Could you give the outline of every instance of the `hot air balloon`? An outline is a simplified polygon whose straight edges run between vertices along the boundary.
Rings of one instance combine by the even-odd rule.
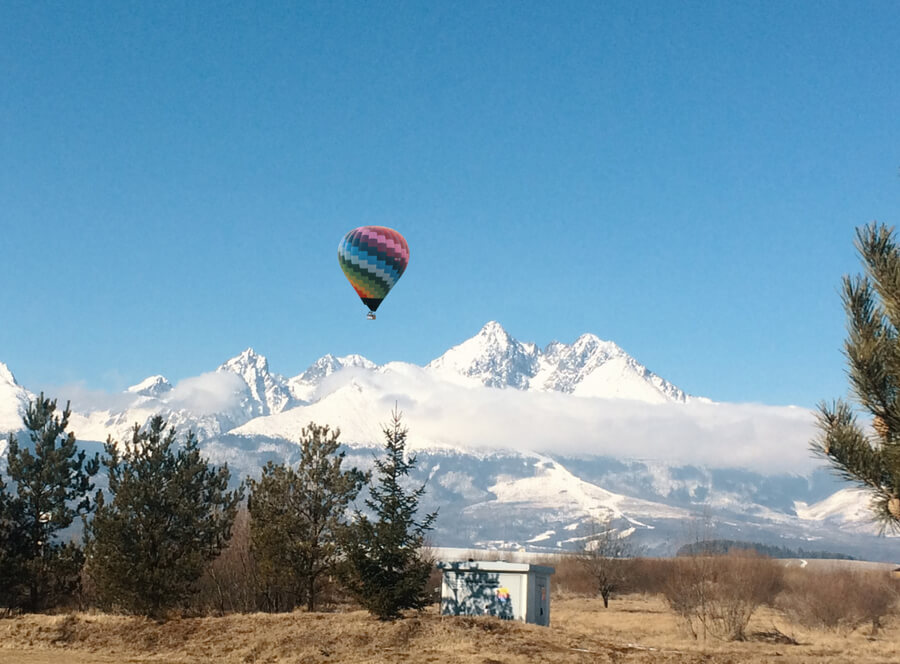
[[[369,310],[367,317],[371,320],[375,320],[375,312],[388,293],[406,269],[409,258],[409,249],[406,241],[400,233],[390,228],[379,226],[363,226],[350,231],[345,235],[338,248],[338,257],[341,268],[356,292]]]

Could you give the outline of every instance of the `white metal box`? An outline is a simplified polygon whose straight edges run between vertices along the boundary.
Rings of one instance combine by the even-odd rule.
[[[443,570],[441,609],[442,615],[491,615],[507,619],[548,626],[550,617],[550,578],[555,570],[551,567],[522,563],[512,563],[500,561],[471,561],[467,562],[439,562],[438,567]]]

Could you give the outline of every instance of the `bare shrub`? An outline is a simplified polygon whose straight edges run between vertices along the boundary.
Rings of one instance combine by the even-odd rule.
[[[663,594],[670,579],[677,561],[669,558],[649,558],[639,557],[632,560],[632,570],[625,587],[625,591],[635,593],[641,593],[653,595]]]
[[[632,544],[616,529],[612,528],[610,520],[600,521],[592,520],[590,524],[590,532],[577,551],[575,558],[593,584],[593,590],[603,598],[604,608],[608,608],[609,599],[613,592],[619,592],[625,587],[632,570],[631,560],[633,553]]]
[[[198,584],[198,588],[193,600],[193,608],[204,613],[211,612],[222,614],[236,612],[251,612],[263,609],[264,600],[257,565],[250,550],[249,515],[247,509],[241,509],[237,514],[232,531],[232,536],[227,546],[217,558],[210,563]]]
[[[692,556],[676,559],[669,581],[665,587],[664,594],[670,606],[679,616],[694,638],[710,636],[725,640],[745,640],[747,626],[753,614],[760,606],[773,603],[782,586],[784,568],[775,561],[748,551],[733,551],[725,556]]]
[[[656,595],[664,593],[677,561],[669,558],[653,558],[636,557],[627,560],[629,568],[617,590],[617,594],[634,593]],[[596,582],[579,562],[575,554],[558,557],[539,562],[556,568],[553,578],[554,591],[589,597],[597,594]]]
[[[565,555],[554,559],[540,560],[539,564],[555,567],[555,572],[552,578],[552,586],[554,593],[572,594],[583,596],[594,596],[596,592],[595,583],[580,564],[574,555]]]
[[[811,570],[794,568],[786,575],[784,592],[778,597],[777,606],[794,621],[806,627],[834,630],[851,630],[869,623],[873,634],[881,627],[882,620],[896,608],[898,597],[897,583],[883,572],[857,571],[847,568],[833,568],[825,570]]]

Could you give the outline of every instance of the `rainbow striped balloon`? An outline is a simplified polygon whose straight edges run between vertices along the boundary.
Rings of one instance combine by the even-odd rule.
[[[390,228],[379,226],[364,226],[355,229],[346,234],[338,248],[338,257],[341,268],[355,290],[371,312],[375,312],[388,293],[406,269],[410,255],[407,243],[400,233]]]

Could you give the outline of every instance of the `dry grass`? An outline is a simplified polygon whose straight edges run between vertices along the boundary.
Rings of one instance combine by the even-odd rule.
[[[501,621],[494,618],[440,618],[434,609],[395,623],[381,623],[362,612],[326,614],[252,614],[172,620],[162,623],[140,618],[86,613],[58,616],[32,615],[0,620],[0,663],[43,664],[85,664],[89,662],[244,664],[259,662],[326,663],[438,662],[452,664],[493,664],[619,662],[702,662],[706,663],[823,662],[894,663],[900,661],[900,620],[888,619],[876,640],[864,629],[840,633],[797,626],[767,607],[755,613],[747,634],[782,632],[798,640],[799,646],[754,640],[737,643],[695,640],[679,629],[675,615],[660,598],[632,594],[603,609],[602,600],[562,596],[553,600],[550,628]]]

